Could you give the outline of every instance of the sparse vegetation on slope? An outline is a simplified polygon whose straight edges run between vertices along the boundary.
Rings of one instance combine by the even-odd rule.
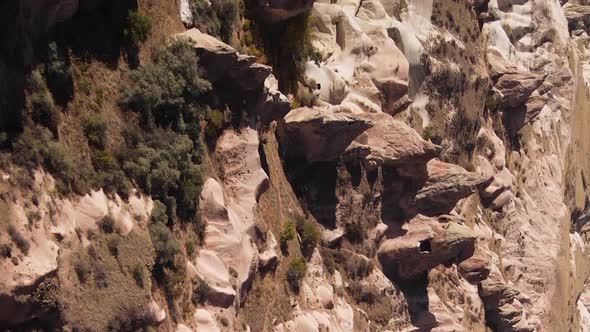
[[[307,263],[303,257],[296,257],[290,262],[287,272],[287,280],[292,290],[298,292],[299,290],[300,282],[303,278],[307,269]]]

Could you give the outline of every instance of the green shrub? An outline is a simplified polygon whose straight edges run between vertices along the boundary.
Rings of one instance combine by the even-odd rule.
[[[175,256],[180,253],[180,247],[173,234],[164,224],[160,223],[154,223],[149,226],[151,239],[155,249],[156,255],[156,264],[160,266],[173,266]]]
[[[99,223],[99,227],[101,231],[108,234],[113,233],[115,225],[115,221],[113,217],[111,215],[107,215],[103,217]]]
[[[113,233],[114,234],[109,234],[107,237],[107,247],[112,256],[116,257],[118,255],[119,251],[119,245],[121,244],[122,240],[121,236],[119,234]]]
[[[290,240],[291,241],[295,236],[295,232],[296,232],[294,223],[290,221],[287,221],[282,232],[280,234],[279,239],[281,246],[286,246]]]
[[[38,124],[46,127],[52,131],[55,135],[57,133],[59,122],[59,114],[56,110],[52,100],[48,94],[44,93],[36,93],[31,96],[31,108],[32,112],[31,117],[34,122]]]
[[[111,171],[117,169],[118,167],[117,163],[113,157],[109,152],[104,150],[99,149],[91,151],[91,157],[94,168],[98,171]]]
[[[201,167],[195,162],[200,156],[191,139],[186,135],[179,135],[169,130],[158,133],[153,141],[138,144],[136,148],[128,151],[127,156],[128,160],[124,162],[123,169],[144,191],[165,204],[170,221],[174,220],[177,214],[183,218],[188,219],[195,218],[197,206],[197,199],[202,186]]]
[[[353,243],[362,243],[364,240],[366,236],[366,231],[364,226],[361,220],[355,220],[357,221],[352,221],[346,224],[345,225],[346,236],[349,241]]]
[[[97,114],[93,114],[85,119],[84,124],[84,133],[88,140],[89,145],[100,149],[104,149],[106,145],[106,139],[107,141],[106,133],[108,125],[105,119],[101,115]]]
[[[144,124],[166,127],[178,122],[182,117],[182,121],[197,124],[203,110],[198,98],[211,89],[211,84],[201,77],[201,71],[192,45],[187,40],[176,40],[168,47],[156,53],[153,64],[148,64],[132,71],[130,77],[133,83],[128,85],[123,92],[122,102],[132,109],[141,113]]]
[[[202,279],[197,277],[193,282],[193,292],[191,298],[191,299],[194,305],[199,305],[204,304],[208,297],[211,292],[211,287]]]
[[[363,286],[359,280],[355,280],[350,282],[348,286],[347,290],[349,294],[354,300],[358,302],[362,302],[372,304],[380,297],[376,288],[372,286]]]
[[[348,273],[349,277],[356,279],[363,278],[369,275],[373,271],[374,266],[372,261],[364,258],[365,257],[355,255],[346,260],[345,267]]]
[[[209,2],[198,0],[191,0],[190,5],[193,16],[193,22],[196,28],[205,33],[221,38],[224,42],[229,43],[236,23],[238,18],[238,1],[232,0],[218,0]]]
[[[191,257],[193,256],[195,252],[195,248],[194,243],[190,240],[188,240],[185,244],[185,248],[187,255],[187,256]]]
[[[62,193],[84,193],[88,191],[91,172],[89,166],[79,160],[74,158],[74,154],[70,151],[68,147],[60,142],[53,140],[53,135],[45,128],[25,128],[24,132],[20,136],[13,145],[13,156],[14,162],[18,165],[28,169],[34,169],[42,165],[56,180],[56,188]]]
[[[129,11],[128,16],[127,22],[127,26],[123,32],[124,37],[130,42],[136,44],[145,42],[149,36],[152,26],[151,19],[147,16],[140,13],[136,11]]]
[[[317,105],[318,97],[314,90],[310,88],[304,87],[298,89],[296,97],[297,100],[299,105],[303,106],[310,107]]]
[[[332,254],[324,254],[323,252],[322,257],[323,265],[330,274],[333,274],[336,268],[336,263]]]
[[[168,223],[168,218],[166,214],[166,207],[163,203],[158,200],[154,200],[154,206],[153,206],[150,218],[150,223],[153,224],[159,223],[164,224]]]
[[[207,138],[212,139],[216,138],[219,134],[223,127],[224,121],[224,113],[218,110],[208,109],[206,113],[206,119],[207,123],[205,131]]]
[[[307,267],[305,259],[302,257],[296,257],[290,262],[287,272],[287,280],[290,286],[296,293],[299,289],[300,282],[305,275]]]
[[[166,219],[158,210],[163,211],[162,203],[157,202],[152,213],[152,222],[149,226],[150,235],[156,254],[156,259],[154,267],[154,275],[156,279],[163,287],[167,295],[171,298],[177,296],[182,289],[182,285],[184,282],[186,273],[185,266],[185,259],[180,257],[180,246],[174,235],[165,224],[156,220]]]
[[[140,263],[139,263],[134,266],[134,267],[132,272],[134,280],[139,287],[143,288],[145,284],[144,282],[145,276],[146,278],[146,273],[144,265]]]
[[[26,255],[28,254],[30,249],[30,245],[29,241],[25,238],[23,236],[12,224],[8,228],[8,232],[14,244]]]
[[[297,223],[296,228],[298,233],[301,238],[301,245],[302,251],[308,253],[314,249],[318,243],[320,238],[320,234],[315,224],[311,222],[306,221],[305,218],[301,217],[297,219]]]
[[[115,167],[115,164],[110,164],[110,162],[115,160],[107,159],[109,161],[108,168],[99,168],[99,172],[96,176],[96,186],[101,188],[107,193],[118,193],[123,199],[127,199],[128,197],[129,188],[131,188],[131,183],[122,170],[118,168],[110,168],[111,166]],[[95,161],[93,158],[93,164]],[[95,162],[95,168],[97,165]],[[94,159],[94,153],[93,156]]]

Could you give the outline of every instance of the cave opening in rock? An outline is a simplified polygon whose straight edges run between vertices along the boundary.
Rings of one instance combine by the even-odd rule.
[[[419,250],[422,253],[430,253],[431,251],[431,244],[430,239],[428,239],[420,241]]]

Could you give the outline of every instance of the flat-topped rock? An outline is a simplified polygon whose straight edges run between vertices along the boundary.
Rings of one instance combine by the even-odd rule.
[[[473,254],[475,241],[477,237],[476,233],[468,227],[455,221],[448,221],[444,218],[440,220],[418,214],[401,228],[407,232],[403,235],[383,241],[378,250],[378,256],[383,266],[394,269],[398,276],[405,279],[410,279],[439,265],[462,261],[468,258]]]
[[[459,200],[469,196],[488,184],[492,181],[492,177],[478,174],[473,172],[469,172],[457,165],[446,163],[436,159],[431,159],[427,165],[427,177],[424,183],[418,190],[416,195],[405,207],[406,212],[411,213],[420,213],[430,215],[436,215],[444,213],[449,213],[455,206]]]
[[[278,129],[279,137],[283,146],[287,150],[290,155],[300,156],[311,162],[318,161],[327,161],[336,160],[347,148],[356,137],[373,125],[372,121],[362,118],[355,114],[349,112],[303,107],[290,111],[285,117]]]

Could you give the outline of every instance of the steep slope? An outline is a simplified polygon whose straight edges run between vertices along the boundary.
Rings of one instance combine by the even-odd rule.
[[[588,29],[589,7],[582,2],[429,0],[237,1],[79,1],[5,4],[15,24],[7,29],[27,38],[2,38],[0,69],[2,86],[0,209],[0,273],[0,328],[30,329],[204,331],[587,331],[590,323],[590,266],[587,240],[590,162]]]

